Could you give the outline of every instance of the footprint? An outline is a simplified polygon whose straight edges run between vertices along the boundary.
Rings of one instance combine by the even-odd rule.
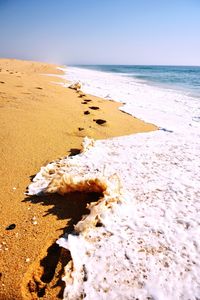
[[[34,87],[37,89],[43,90],[42,89],[44,88],[38,87]]]
[[[5,84],[5,82],[4,81],[0,81],[1,84]]]
[[[32,295],[33,299],[35,299],[34,297],[39,297],[36,299],[40,298],[44,297],[46,293],[46,289],[50,286],[56,274],[55,274],[61,260],[62,250],[56,243],[53,243],[47,250],[47,255],[42,259],[40,261],[35,267],[35,270],[33,270],[32,275],[28,282],[27,287],[30,294]],[[62,266],[62,269],[64,269],[64,266]],[[63,272],[65,270],[62,270],[62,274]]]
[[[102,125],[106,123],[106,120],[100,119],[94,119],[92,120],[98,124],[98,125]]]
[[[99,110],[100,108],[96,106],[92,106],[88,108],[91,108],[89,109],[95,110]]]
[[[88,111],[84,111],[85,116],[86,115],[89,115],[91,113]]]
[[[80,91],[79,92],[79,97],[81,98],[85,96],[86,96],[86,94]]]
[[[50,240],[49,243],[41,249],[41,253],[29,267],[23,278],[22,285],[22,291],[24,298],[22,299],[39,299],[44,297],[45,299],[58,299],[63,298],[63,294],[65,286],[64,282],[61,279],[64,274],[64,269],[66,266],[72,259],[69,251],[60,247],[54,240],[51,244]],[[74,227],[83,217],[89,213],[88,204],[92,202],[98,202],[103,197],[103,193],[84,192],[80,192],[76,192],[67,194],[64,196],[57,195],[35,196],[26,199],[25,202],[30,201],[34,203],[39,203],[52,206],[51,207],[47,214],[54,214],[60,219],[69,220],[67,226],[61,236],[74,232]],[[80,149],[71,149],[71,156],[80,153]],[[51,290],[52,297],[49,298],[49,293]],[[59,235],[56,240],[60,237]]]
[[[85,102],[81,102],[81,104],[87,104],[87,102],[83,101]]]
[[[93,100],[88,99],[84,99],[84,102],[88,103],[86,102],[91,102]]]

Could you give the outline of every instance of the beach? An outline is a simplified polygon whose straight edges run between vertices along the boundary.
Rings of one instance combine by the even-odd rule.
[[[155,299],[179,300],[198,299],[200,294],[199,267],[199,206],[200,192],[199,188],[200,174],[199,156],[200,152],[199,117],[199,98],[191,95],[190,91],[171,88],[138,80],[136,77],[112,72],[105,72],[83,68],[67,67],[62,69],[65,73],[64,78],[72,81],[81,80],[83,92],[92,94],[108,99],[114,99],[124,104],[119,109],[152,123],[156,124],[158,130],[100,140],[84,139],[80,155],[56,160],[50,163],[40,170],[34,178],[28,189],[29,195],[38,195],[42,193],[47,196],[57,193],[68,198],[71,193],[76,191],[78,199],[89,192],[93,197],[88,199],[87,211],[76,223],[72,232],[67,232],[56,242],[66,253],[64,280],[66,284],[64,291],[64,299]],[[176,74],[180,80],[180,75]]]
[[[192,300],[200,300],[200,54],[199,30],[200,26],[200,1],[113,1],[31,1],[0,1],[0,27],[1,35],[0,58],[0,300]]]
[[[71,232],[74,226],[86,212],[86,202],[91,201],[91,195],[85,194],[73,194],[66,198],[59,196],[50,196],[42,197],[26,195],[27,189],[35,175],[41,167],[68,155],[74,155],[80,152],[82,141],[85,136],[98,140],[130,135],[134,133],[156,130],[157,126],[145,122],[119,110],[121,103],[102,99],[88,94],[83,95],[75,90],[67,88],[68,82],[63,78],[64,72],[53,65],[28,61],[21,61],[12,59],[0,59],[0,132],[1,156],[0,181],[1,191],[0,204],[1,210],[0,239],[0,299],[56,299],[62,298],[64,285],[61,279],[66,261],[66,250],[62,250],[54,243],[66,232]],[[97,120],[102,120],[107,122],[98,125]],[[100,152],[99,156],[100,160],[105,156]],[[82,200],[77,203],[76,198]]]

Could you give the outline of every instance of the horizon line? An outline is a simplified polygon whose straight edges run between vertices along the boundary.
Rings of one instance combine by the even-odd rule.
[[[111,64],[105,63],[107,64],[103,63],[99,64],[97,63],[93,63],[91,64],[65,64],[68,66],[159,66],[163,67],[161,66],[176,67],[200,67],[200,65],[190,65],[182,64],[184,65],[180,64],[176,65],[177,64],[172,65],[174,64]]]

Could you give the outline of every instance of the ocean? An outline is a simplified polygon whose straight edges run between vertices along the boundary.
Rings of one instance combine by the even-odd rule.
[[[83,66],[81,65],[77,67],[93,70],[112,73],[121,75],[126,77],[130,77],[136,80],[136,79],[141,83],[145,83],[147,84],[160,86],[164,88],[172,88],[176,90],[184,91],[190,95],[194,95],[195,96],[200,97],[200,66],[154,66],[146,65],[148,66],[142,65],[85,65]]]

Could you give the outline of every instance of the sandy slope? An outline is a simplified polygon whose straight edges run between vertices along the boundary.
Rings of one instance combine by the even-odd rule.
[[[58,84],[62,79],[47,76],[43,74],[61,74],[61,71],[56,70],[56,66],[28,61],[0,59],[0,185],[1,189],[0,202],[1,215],[0,230],[0,300],[7,299],[36,299],[40,296],[44,299],[55,299],[61,297],[62,289],[60,280],[62,269],[62,256],[60,256],[60,249],[54,244],[58,237],[62,235],[64,231],[71,229],[85,211],[86,203],[91,196],[78,194],[70,195],[64,199],[60,196],[54,196],[45,198],[37,197],[27,198],[24,194],[32,176],[45,164],[64,155],[77,153],[84,136],[88,136],[99,139],[145,131],[150,131],[156,129],[154,125],[148,124],[119,111],[117,103],[90,96],[79,97],[76,91],[65,88]],[[98,125],[93,119],[103,119],[107,121],[104,125]],[[9,230],[5,228],[14,223],[16,228]],[[44,294],[42,283],[47,284]],[[92,106],[99,107],[97,110],[91,109]],[[93,100],[84,104],[85,99]],[[83,114],[88,110],[90,114]],[[77,200],[82,200],[78,204]]]

